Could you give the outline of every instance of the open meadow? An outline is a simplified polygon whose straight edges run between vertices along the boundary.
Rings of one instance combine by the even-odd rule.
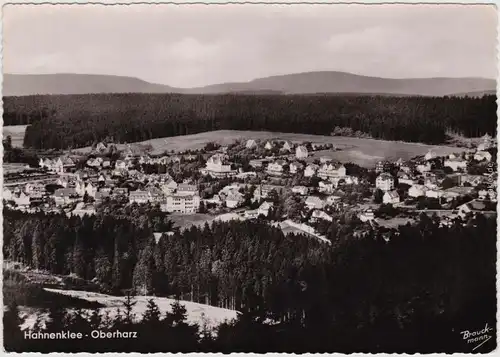
[[[238,312],[236,311],[212,306],[188,301],[179,301],[187,309],[187,322],[200,324],[207,323],[207,327],[214,328],[225,321],[236,319]],[[101,304],[104,307],[98,308],[103,315],[108,311],[111,318],[115,317],[119,308],[123,310],[123,304],[126,298],[123,296],[115,296],[85,291],[54,289],[46,288],[45,290],[53,294],[66,296],[93,303]],[[168,311],[171,311],[171,306],[176,300],[171,298],[151,296],[134,296],[136,303],[133,308],[133,313],[136,319],[141,319],[147,308],[148,300],[153,299],[158,306],[159,310],[163,314]],[[26,323],[27,326],[35,321],[30,317]]]
[[[26,129],[28,125],[14,125],[10,126],[4,126],[3,129],[3,136],[4,138],[9,135],[11,136],[12,140],[12,146],[15,147],[23,147],[24,137]]]
[[[327,156],[341,162],[352,162],[369,168],[382,159],[395,160],[401,158],[406,160],[419,155],[425,155],[429,150],[433,150],[437,155],[446,155],[453,152],[459,152],[467,149],[451,146],[434,145],[360,138],[303,134],[260,131],[219,130],[190,135],[154,139],[138,143],[152,146],[151,154],[161,154],[167,151],[184,151],[190,149],[200,149],[210,142],[215,142],[226,146],[237,140],[255,139],[260,140],[287,140],[295,143],[308,142],[319,144],[333,144],[337,151],[322,151],[314,153],[313,157]],[[74,150],[83,153],[91,151],[90,147]],[[118,148],[122,149],[126,146],[119,143]]]

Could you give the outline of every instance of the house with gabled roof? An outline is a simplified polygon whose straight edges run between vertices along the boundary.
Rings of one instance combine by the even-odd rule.
[[[300,171],[303,170],[304,166],[303,164],[297,161],[293,161],[295,162],[290,163],[289,168],[289,170],[291,174],[295,174]]]
[[[307,148],[303,145],[301,145],[296,148],[296,158],[299,159],[304,159],[308,157],[308,152]]]
[[[376,188],[380,189],[383,191],[389,191],[393,190],[394,186],[394,179],[391,174],[383,172],[376,179]]]
[[[268,174],[276,176],[280,176],[283,175],[284,171],[284,168],[287,162],[284,160],[279,159],[281,160],[277,160],[268,164],[266,171]]]
[[[305,204],[310,210],[313,209],[323,209],[323,208],[325,204],[323,200],[317,196],[308,196],[306,200],[305,199]]]
[[[252,149],[258,146],[257,145],[257,144],[255,140],[254,139],[251,139],[247,140],[245,147],[248,149]]]
[[[291,152],[292,151],[294,146],[293,145],[292,143],[288,141],[284,141],[282,146],[282,150],[285,151]]]
[[[268,143],[267,141],[264,147],[266,150],[270,150],[275,146],[271,143],[273,142],[268,141]]]
[[[319,166],[315,164],[308,164],[304,171],[304,176],[306,177],[310,177],[315,176],[319,168]]]
[[[317,173],[318,177],[322,178],[323,179],[328,179],[338,177],[342,177],[346,176],[346,169],[344,165],[339,163],[334,163],[328,162],[330,163],[324,163],[319,169]]]
[[[387,191],[383,196],[383,203],[388,204],[395,204],[400,202],[400,197],[397,191],[395,190],[391,190],[393,191]]]

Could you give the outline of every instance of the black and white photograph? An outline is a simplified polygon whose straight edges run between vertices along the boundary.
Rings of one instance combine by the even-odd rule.
[[[109,4],[7,4],[2,7],[2,165],[3,347],[5,352],[279,353],[490,353],[497,348],[497,41],[498,11],[495,4],[341,3]]]

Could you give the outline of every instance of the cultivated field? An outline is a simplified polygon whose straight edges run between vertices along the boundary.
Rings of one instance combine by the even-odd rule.
[[[4,138],[9,135],[10,135],[12,139],[12,143],[13,147],[23,147],[24,137],[26,129],[28,125],[16,125],[12,126],[4,126],[3,129],[3,136]]]
[[[236,311],[211,306],[187,301],[179,301],[187,309],[187,321],[190,323],[197,323],[201,325],[205,319],[209,327],[214,328],[226,320],[231,320],[237,317],[238,312]],[[116,315],[118,307],[123,311],[123,304],[125,297],[114,296],[103,294],[84,291],[51,289],[47,288],[45,290],[52,293],[60,294],[83,300],[90,302],[96,302],[105,306],[99,309],[103,315],[108,311],[112,318]],[[148,299],[153,298],[162,314],[171,310],[171,304],[176,300],[168,298],[149,296],[136,296],[134,301],[138,302],[134,305],[133,312],[136,318],[140,319],[146,310]],[[22,327],[24,329],[32,326],[35,322],[36,314],[40,313],[39,309],[27,308],[22,310],[27,319]]]
[[[467,149],[450,146],[436,146],[423,144],[370,139],[302,134],[259,131],[244,131],[221,130],[190,135],[154,139],[141,142],[141,144],[150,144],[153,148],[152,154],[160,154],[166,151],[180,151],[203,148],[209,142],[216,142],[222,145],[227,145],[237,140],[245,140],[249,139],[268,140],[272,139],[285,140],[298,143],[307,141],[318,144],[332,143],[339,151],[323,151],[313,154],[318,157],[327,156],[342,162],[352,162],[367,167],[371,167],[378,161],[382,159],[395,160],[401,158],[406,160],[418,155],[424,155],[431,149],[439,155],[444,155],[454,152],[463,151]],[[90,152],[90,147],[77,150],[83,152]],[[126,147],[122,144],[118,148]]]

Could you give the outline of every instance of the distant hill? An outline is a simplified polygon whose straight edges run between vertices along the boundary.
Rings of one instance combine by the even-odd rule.
[[[104,75],[70,74],[42,74],[38,75],[24,74],[4,74],[3,81],[3,96],[20,96],[38,94],[77,94],[100,93],[166,93],[176,91],[169,86],[151,83],[132,77]]]
[[[465,96],[472,97],[481,97],[485,95],[496,95],[496,90],[494,89],[492,90],[479,91],[473,92],[461,93],[457,93],[453,94],[454,96],[461,97],[467,97]]]
[[[267,77],[253,80],[249,82],[215,84],[207,86],[187,89],[170,87],[166,85],[155,84],[131,77],[77,74],[56,74],[32,75],[4,74],[3,96],[19,96],[37,94],[76,94],[99,93],[169,93],[214,94],[228,93],[249,94],[328,94],[371,95],[378,92],[385,96],[389,95],[404,96],[412,95],[429,96],[438,96],[473,93],[477,95],[495,93],[496,87],[496,81],[492,79],[480,78],[450,78],[394,79],[364,76],[342,72],[327,71],[323,72],[311,72]]]
[[[277,91],[287,94],[337,93],[367,94],[380,93],[384,95],[408,95],[439,96],[450,95],[454,93],[463,93],[495,90],[496,86],[495,80],[482,78],[437,78],[409,79],[393,79],[363,76],[342,72],[313,72],[293,74],[261,78],[245,83],[226,83],[191,89],[189,92],[196,93],[223,93],[231,91],[251,91],[266,90]]]

